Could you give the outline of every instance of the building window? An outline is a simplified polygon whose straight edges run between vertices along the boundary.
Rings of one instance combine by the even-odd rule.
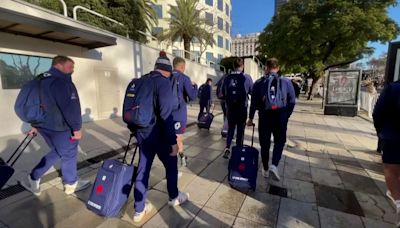
[[[213,19],[213,14],[206,12],[205,15],[206,20],[206,24],[213,26],[212,25],[214,24]]]
[[[153,27],[152,30],[152,36],[156,36],[162,33],[163,32],[163,28],[161,27]]]
[[[225,41],[225,46],[226,50],[230,51],[230,42],[227,38]]]
[[[208,62],[214,62],[214,57],[213,53],[209,52],[206,52],[206,58]]]
[[[223,37],[222,36],[218,36],[218,38],[217,43],[218,47],[223,48],[224,47],[223,44]]]
[[[218,6],[217,6],[220,11],[223,11],[223,0],[218,0]]]
[[[2,89],[20,89],[27,81],[31,80],[36,76],[50,69],[52,61],[52,58],[33,56],[24,55],[5,53],[0,53],[0,73],[1,79]]]
[[[197,37],[193,37],[192,42],[195,43],[200,43],[199,39]]]
[[[219,54],[218,55],[218,63],[221,63],[219,62],[223,59],[223,55]]]
[[[172,52],[173,55],[176,56],[180,56],[181,58],[181,51],[177,49],[173,49]]]
[[[162,5],[152,5],[153,8],[156,13],[157,17],[159,18],[163,18],[162,7]]]
[[[225,26],[225,30],[229,35],[230,33],[230,27],[228,22],[226,22]]]
[[[191,51],[191,59],[192,61],[196,61],[199,56],[200,56],[200,52],[198,51]]]
[[[218,18],[218,29],[222,31],[223,29],[223,19],[219,17]]]
[[[229,18],[230,13],[230,9],[228,4],[225,4],[225,8],[226,14]]]
[[[213,0],[207,0],[205,1],[207,5],[212,6],[213,6]]]

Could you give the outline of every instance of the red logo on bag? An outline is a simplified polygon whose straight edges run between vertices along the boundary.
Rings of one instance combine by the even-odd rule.
[[[277,105],[272,105],[272,110],[276,110],[278,107]]]
[[[240,164],[238,168],[240,171],[244,171],[246,169],[246,165],[243,163],[241,164]]]
[[[101,194],[102,193],[104,189],[103,185],[100,185],[96,187],[96,194]]]

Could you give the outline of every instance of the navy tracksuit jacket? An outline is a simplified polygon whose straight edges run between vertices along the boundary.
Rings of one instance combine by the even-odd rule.
[[[250,119],[254,119],[255,111],[259,110],[259,125],[258,125],[262,159],[264,170],[268,170],[269,152],[271,142],[270,139],[272,133],[274,136],[274,144],[272,165],[278,166],[279,162],[281,158],[284,146],[286,142],[286,135],[288,120],[293,112],[296,101],[294,87],[289,79],[283,78],[283,82],[286,84],[287,90],[287,107],[276,110],[264,110],[264,97],[267,90],[265,80],[271,76],[267,75],[257,81],[254,85],[251,100],[251,104],[249,116]]]

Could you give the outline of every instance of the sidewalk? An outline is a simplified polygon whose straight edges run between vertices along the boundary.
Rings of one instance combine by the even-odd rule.
[[[300,101],[290,121],[288,132],[289,140],[279,167],[282,181],[277,182],[270,179],[266,180],[261,176],[261,167],[258,176],[257,191],[246,194],[231,189],[227,181],[227,169],[228,161],[222,158],[224,142],[220,135],[222,124],[222,116],[217,116],[210,131],[199,130],[194,126],[189,128],[185,135],[186,153],[189,157],[189,166],[181,170],[185,173],[179,180],[180,189],[190,193],[190,201],[181,207],[171,208],[167,205],[166,183],[164,170],[160,161],[156,158],[151,172],[149,200],[156,208],[146,219],[142,225],[146,227],[353,227],[392,227],[395,220],[395,210],[384,195],[386,190],[380,156],[375,152],[376,142],[373,124],[358,117],[353,118],[322,115],[321,104],[318,100],[308,102]],[[0,201],[0,227],[132,227],[133,203],[132,195],[121,219],[105,219],[95,215],[86,209],[85,205],[90,189],[68,197],[63,194],[60,179],[56,178],[41,186],[45,190],[40,197],[36,197],[25,191],[14,195]],[[118,143],[112,137],[118,135],[121,145],[127,141],[123,126],[108,128],[106,124],[95,122],[103,131],[104,138],[98,140],[98,148],[105,146],[112,147]],[[94,180],[97,170],[101,163],[95,163],[78,171],[82,176]],[[250,128],[246,133],[246,144],[250,143]],[[257,132],[255,138],[255,147],[259,148]],[[26,160],[26,166],[32,165]],[[111,141],[104,140],[111,137]],[[113,132],[109,137],[108,132]]]

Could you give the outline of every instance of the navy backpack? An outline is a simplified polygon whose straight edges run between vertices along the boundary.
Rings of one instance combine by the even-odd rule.
[[[228,75],[224,81],[225,91],[224,91],[226,103],[229,106],[241,106],[245,107],[246,105],[247,93],[245,88],[245,84],[246,78],[243,73],[239,73],[241,74],[232,74]]]
[[[46,107],[43,103],[42,85],[42,81],[51,78],[51,74],[47,73],[44,73],[37,76],[32,80],[23,85],[17,97],[15,104],[14,109],[18,117],[23,121],[27,123],[33,124],[37,124],[41,123],[45,120],[46,116]]]
[[[133,79],[129,84],[126,90],[125,96],[123,104],[123,121],[128,124],[131,128],[145,128],[150,126],[154,120],[154,86],[153,77],[150,73],[137,79]]]
[[[265,89],[264,102],[264,106],[265,110],[276,110],[287,107],[287,98],[288,90],[287,85],[284,80],[281,76],[272,75],[264,81]]]

